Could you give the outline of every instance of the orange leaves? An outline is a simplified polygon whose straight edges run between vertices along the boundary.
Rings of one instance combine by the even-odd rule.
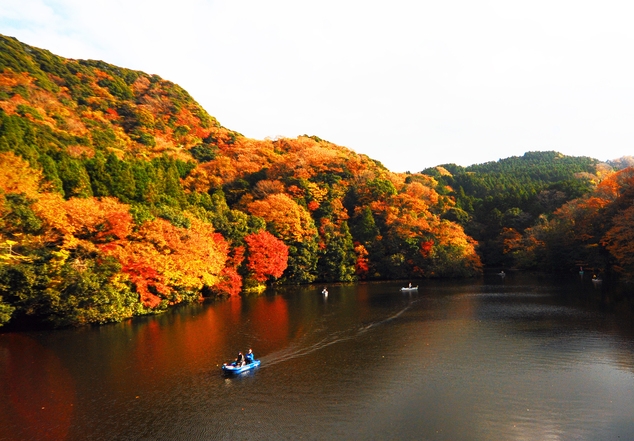
[[[268,167],[277,157],[270,140],[259,141],[243,138],[237,138],[232,144],[226,145],[220,140],[218,140],[219,153],[217,158],[203,165],[209,173],[216,176],[221,179],[223,183],[229,182]]]
[[[413,182],[406,186],[405,193],[422,204],[425,204],[427,207],[436,205],[438,203],[439,197],[438,193],[434,189],[429,186],[422,185],[420,182]]]
[[[613,218],[613,226],[604,236],[601,242],[615,258],[620,269],[626,272],[630,275],[634,274],[634,206],[631,206]]]
[[[285,194],[276,194],[266,197],[265,199],[251,202],[248,206],[248,211],[253,215],[263,218],[276,234],[284,240],[288,240],[301,242],[315,235],[316,231],[313,221],[308,212]]]
[[[275,141],[276,148],[282,151],[283,153],[279,161],[274,164],[271,169],[271,173],[277,176],[292,176],[302,179],[309,179],[314,176],[321,173],[340,173],[344,170],[342,166],[353,153],[326,142],[319,143],[308,137],[300,137],[296,139],[291,139],[285,138]]]
[[[139,232],[139,238],[150,245],[156,253],[158,257],[157,265],[161,270],[175,286],[181,285],[190,288],[200,289],[204,285],[211,286],[224,265],[227,254],[227,244],[223,239],[214,233],[212,226],[190,217],[191,225],[189,229],[177,227],[162,219],[158,219],[144,223]]]
[[[225,240],[213,230],[211,225],[192,217],[189,229],[174,226],[165,220],[157,219],[144,223],[138,231],[131,236],[132,240],[115,247],[107,246],[102,248],[106,253],[115,257],[123,264],[123,272],[127,273],[141,295],[144,304],[149,307],[154,307],[159,304],[162,296],[174,304],[181,301],[179,292],[187,293],[198,292],[205,286],[211,287],[217,283],[227,260],[228,246]]]
[[[277,180],[262,180],[258,181],[253,190],[255,197],[260,198],[264,198],[268,196],[273,194],[284,193],[285,189],[283,183]]]
[[[611,226],[601,239],[600,243],[610,252],[615,259],[617,264],[617,270],[623,272],[630,277],[634,276],[634,168],[630,167],[619,172],[613,174],[603,180],[599,187],[607,184],[613,189],[612,193],[618,196],[611,205],[609,210],[606,209],[606,213],[614,213],[610,221]],[[605,219],[598,218],[597,221],[607,223]]]
[[[522,236],[519,232],[512,228],[504,227],[500,235],[503,241],[503,253],[512,253],[521,250],[523,243]]]
[[[43,193],[34,206],[36,214],[44,221],[47,232],[45,239],[50,242],[64,241],[64,247],[71,248],[77,245],[79,239],[89,240],[102,243],[117,240],[124,240],[130,233],[132,225],[132,218],[129,212],[129,206],[121,203],[115,198],[72,198],[66,201],[58,193]]]
[[[364,279],[368,276],[369,270],[369,254],[366,248],[362,244],[358,243],[354,246],[355,256],[356,254],[355,270],[356,274],[362,279]]]
[[[184,187],[191,192],[196,192],[203,193],[209,191],[210,188],[220,187],[224,180],[219,176],[218,176],[214,170],[214,166],[217,167],[225,163],[228,165],[229,161],[219,161],[212,165],[209,163],[199,164],[188,176],[183,183]]]
[[[395,195],[386,200],[379,200],[371,202],[370,206],[373,212],[384,219],[385,224],[395,233],[401,237],[406,238],[411,238],[416,237],[422,233],[430,232],[432,229],[430,222],[434,217],[429,211],[429,205],[421,197],[427,198],[432,193],[436,193],[432,190],[428,191],[420,184],[414,183],[406,187],[406,192]]]
[[[127,264],[123,266],[122,271],[128,275],[131,282],[135,285],[137,293],[139,294],[141,302],[146,308],[155,308],[159,306],[161,302],[161,295],[168,295],[170,291],[164,282],[164,278],[157,270],[147,263],[140,261],[130,260]]]
[[[182,295],[200,295],[200,290],[205,286],[210,287],[217,283],[227,260],[228,245],[222,237],[216,233],[211,225],[191,216],[189,228],[177,227],[162,219],[147,221],[135,231],[128,205],[124,204],[113,198],[72,198],[66,201],[58,194],[41,194],[33,209],[44,222],[45,240],[50,244],[54,244],[65,250],[75,250],[81,245],[83,249],[115,257],[122,264],[122,270],[134,285],[145,307],[155,308],[165,300],[175,304],[182,300]]]

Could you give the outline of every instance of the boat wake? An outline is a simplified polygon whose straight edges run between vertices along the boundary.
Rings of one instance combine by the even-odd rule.
[[[287,348],[278,351],[267,355],[261,358],[262,364],[262,368],[305,356],[332,345],[354,339],[364,334],[370,330],[398,318],[406,311],[410,308],[413,302],[412,302],[396,313],[382,320],[367,324],[361,327],[332,333],[322,338],[318,341],[314,343],[307,342],[311,337],[315,337],[315,333],[308,333],[301,339]]]
[[[414,301],[407,306],[393,315],[383,320],[377,322],[371,323],[363,327],[358,330],[358,335],[364,333],[370,329],[377,326],[384,324],[397,318],[402,315],[405,311],[409,309]]]

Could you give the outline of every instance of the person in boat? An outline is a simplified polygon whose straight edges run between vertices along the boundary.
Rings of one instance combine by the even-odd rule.
[[[245,356],[245,360],[247,364],[253,363],[254,359],[254,355],[252,349],[249,349],[246,355]]]
[[[235,362],[235,366],[238,367],[240,367],[244,365],[245,363],[245,358],[241,351],[239,352]]]
[[[328,291],[326,287],[324,287],[322,291],[322,294],[326,296],[328,295]]]
[[[409,286],[410,290],[412,288],[412,284],[410,281]]]

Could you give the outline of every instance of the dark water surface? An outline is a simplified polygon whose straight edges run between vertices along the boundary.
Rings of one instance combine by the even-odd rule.
[[[223,440],[228,439],[289,440],[618,440],[634,439],[634,339],[631,323],[617,319],[615,315],[568,300],[592,292],[592,282],[571,280],[561,284],[527,275],[511,275],[503,280],[495,277],[459,282],[423,282],[418,293],[402,294],[395,283],[330,286],[327,299],[320,294],[321,287],[288,288],[265,296],[181,308],[168,314],[100,327],[57,331],[0,334],[0,440]],[[221,376],[220,365],[251,346],[263,363],[257,370],[231,379]]]

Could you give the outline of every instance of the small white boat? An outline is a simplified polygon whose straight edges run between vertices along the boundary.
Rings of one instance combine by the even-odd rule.
[[[399,289],[403,292],[419,291],[418,290],[418,286],[413,287],[411,286],[409,287],[402,287]]]
[[[506,277],[506,273],[503,271],[502,271],[496,275],[500,276],[502,278]]]

